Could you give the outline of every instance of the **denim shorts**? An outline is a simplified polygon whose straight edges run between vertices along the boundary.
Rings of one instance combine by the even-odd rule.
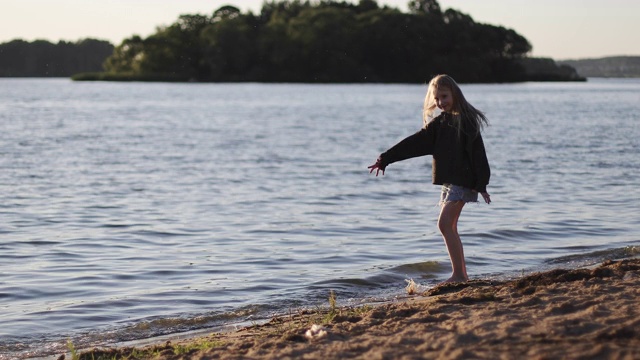
[[[453,202],[462,201],[466,203],[471,202],[478,202],[478,193],[473,191],[468,188],[456,185],[450,184],[443,184],[442,189],[440,203],[441,205],[448,202]]]

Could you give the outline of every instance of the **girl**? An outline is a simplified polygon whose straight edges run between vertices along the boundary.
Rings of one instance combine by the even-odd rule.
[[[488,123],[485,115],[466,101],[458,84],[449,75],[438,75],[430,81],[423,109],[423,129],[406,138],[379,156],[375,164],[369,166],[370,172],[376,171],[376,176],[390,164],[399,161],[429,154],[433,156],[432,171],[433,184],[442,185],[441,202],[441,209],[438,221],[438,227],[444,239],[449,255],[452,267],[452,276],[444,282],[463,282],[468,280],[462,244],[457,229],[457,223],[463,207],[468,202],[477,202],[479,192],[488,205],[491,201],[486,189],[490,176],[490,170],[482,138],[480,132]],[[436,115],[436,108],[441,110],[440,114]]]

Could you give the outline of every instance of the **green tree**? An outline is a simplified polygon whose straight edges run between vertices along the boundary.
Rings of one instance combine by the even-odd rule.
[[[264,3],[261,12],[258,16],[257,36],[256,43],[258,54],[255,60],[256,64],[254,68],[257,78],[263,81],[302,81],[298,60],[301,56],[302,50],[292,39],[289,33],[289,22],[304,10],[312,7],[309,3],[295,0],[278,2],[274,1]]]
[[[411,12],[415,14],[426,14],[438,16],[441,16],[442,14],[441,8],[437,0],[409,0],[408,6]]]
[[[145,72],[164,74],[192,79],[199,79],[206,71],[203,67],[203,44],[200,33],[210,24],[210,19],[203,15],[181,15],[177,22],[165,28],[158,29],[157,33],[144,40],[144,56],[142,60],[142,67]]]
[[[213,14],[212,21],[214,23],[224,20],[231,20],[240,16],[241,14],[240,10],[236,7],[228,5],[225,5],[216,10]]]
[[[378,3],[374,0],[360,0],[358,4],[356,9],[358,14],[359,13],[363,13],[379,9],[379,7]]]
[[[356,81],[358,76],[358,65],[356,59],[360,57],[355,51],[352,35],[355,31],[354,13],[350,10],[327,6],[323,7],[306,9],[290,21],[288,29],[288,34],[295,45],[302,50],[296,67],[300,72],[301,77],[306,81],[318,81],[322,82],[339,81]]]
[[[136,35],[126,39],[119,45],[115,48],[113,54],[105,61],[105,71],[113,73],[139,73],[143,71],[141,68],[141,62],[144,55],[144,42],[140,36]]]
[[[0,76],[29,77],[67,77],[77,72],[98,71],[102,70],[102,63],[113,51],[114,47],[109,42],[95,39],[82,39],[76,42],[60,41],[56,44],[43,40],[29,42],[22,40],[14,40],[0,45]]]
[[[105,65],[109,71],[142,75],[162,75],[202,81],[269,81],[324,82],[424,82],[437,73],[449,73],[461,82],[509,81],[526,79],[522,61],[532,48],[526,39],[513,30],[501,27],[477,23],[468,15],[452,9],[442,10],[437,0],[410,0],[408,14],[394,8],[378,6],[376,0],[361,0],[357,3],[329,0],[275,0],[265,2],[259,15],[244,14],[237,8],[229,5],[221,7],[208,16],[198,15],[181,15],[173,25],[161,28],[147,38],[131,37],[116,48]]]
[[[252,72],[258,52],[256,44],[256,33],[253,24],[255,20],[252,15],[241,15],[238,9],[227,6],[216,11],[213,16],[214,22],[204,29],[201,38],[203,45],[203,58],[204,78],[221,81],[241,81],[246,79]]]

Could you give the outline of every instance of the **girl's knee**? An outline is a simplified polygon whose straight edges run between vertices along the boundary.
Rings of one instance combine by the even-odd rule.
[[[443,235],[452,231],[457,233],[457,221],[462,209],[464,202],[450,202],[443,205],[440,215],[438,219],[438,227],[440,231]]]
[[[443,219],[439,219],[437,225],[440,232],[440,233],[444,235],[450,231],[454,230],[454,222],[452,221],[448,221]]]

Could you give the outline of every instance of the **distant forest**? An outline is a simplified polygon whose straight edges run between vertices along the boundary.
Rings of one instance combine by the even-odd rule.
[[[361,0],[357,3],[329,0],[265,1],[259,14],[243,13],[235,6],[223,6],[209,15],[181,15],[174,24],[157,28],[155,33],[147,37],[131,36],[110,51],[107,47],[87,53],[79,47],[76,56],[62,57],[62,62],[45,52],[22,54],[16,60],[16,54],[2,49],[11,43],[0,45],[0,58],[10,57],[14,68],[21,60],[41,74],[43,64],[47,64],[47,74],[34,76],[53,76],[75,66],[74,80],[109,80],[231,82],[249,81],[262,82],[376,82],[423,83],[437,73],[448,73],[461,82],[506,82],[536,80],[583,80],[571,66],[558,66],[553,60],[527,58],[532,48],[528,40],[513,30],[498,26],[476,23],[470,16],[453,9],[442,10],[437,0],[410,0],[407,13],[386,6],[380,7],[375,0]],[[89,54],[103,57],[103,68],[86,70],[77,66],[78,58],[85,59]]]
[[[608,57],[593,59],[569,60],[562,61],[559,63],[574,67],[582,76],[589,77],[640,77],[640,56],[616,56],[614,57]]]
[[[106,41],[91,39],[85,39],[75,42],[69,42],[61,41],[56,44],[43,40],[29,42],[22,40],[14,40],[10,42],[0,44],[0,77],[69,77],[75,73],[82,72],[91,72],[102,71],[105,59],[113,54],[114,46]]]

